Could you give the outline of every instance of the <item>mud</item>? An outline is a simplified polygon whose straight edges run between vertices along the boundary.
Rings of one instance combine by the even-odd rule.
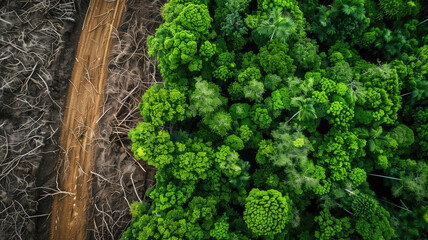
[[[52,207],[51,218],[50,239],[87,239],[87,230],[92,225],[88,218],[91,208],[91,174],[94,163],[94,147],[96,143],[98,129],[98,119],[103,115],[104,91],[106,82],[108,62],[112,44],[112,33],[119,25],[126,0],[119,0],[115,1],[91,1],[88,8],[79,41],[69,88],[59,144],[61,149],[58,162],[59,171],[57,180],[62,193],[55,195]]]

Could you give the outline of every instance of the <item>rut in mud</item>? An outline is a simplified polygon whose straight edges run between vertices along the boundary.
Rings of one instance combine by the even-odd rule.
[[[87,220],[90,212],[91,186],[91,174],[94,157],[94,144],[96,140],[98,129],[98,120],[102,116],[104,103],[104,91],[107,75],[108,59],[112,45],[112,34],[119,25],[126,0],[116,1],[91,1],[87,12],[79,42],[71,80],[71,84],[69,88],[60,141],[61,152],[59,158],[60,173],[58,179],[60,187],[64,194],[55,196],[52,208],[50,239],[87,239],[87,229],[90,224]]]

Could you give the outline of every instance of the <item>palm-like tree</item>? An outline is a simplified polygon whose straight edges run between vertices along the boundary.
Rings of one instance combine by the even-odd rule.
[[[291,104],[298,107],[299,111],[294,114],[286,123],[290,122],[294,117],[298,116],[299,121],[303,121],[315,119],[317,118],[316,112],[314,106],[314,101],[310,98],[305,99],[299,98],[293,98]]]
[[[286,41],[296,30],[296,24],[289,15],[284,15],[281,9],[274,8],[269,14],[268,19],[262,21],[260,25],[257,27],[256,31],[261,35],[267,36],[271,39],[276,38],[282,41]]]
[[[410,82],[411,86],[415,89],[410,93],[412,94],[411,99],[411,104],[415,104],[415,102],[428,98],[428,81],[426,80],[421,79],[417,79],[415,80]]]

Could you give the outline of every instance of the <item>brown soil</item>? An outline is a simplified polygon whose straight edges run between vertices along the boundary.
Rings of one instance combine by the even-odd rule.
[[[71,82],[68,92],[65,114],[60,140],[61,152],[59,158],[60,171],[58,180],[60,188],[65,194],[57,194],[54,199],[51,216],[51,224],[50,239],[86,239],[88,226],[92,225],[87,220],[90,212],[91,186],[91,173],[94,163],[94,143],[97,137],[98,127],[98,120],[103,115],[104,97],[104,91],[107,75],[108,59],[112,45],[112,33],[119,25],[126,0],[111,1],[91,1],[87,13],[80,38],[73,70]]]

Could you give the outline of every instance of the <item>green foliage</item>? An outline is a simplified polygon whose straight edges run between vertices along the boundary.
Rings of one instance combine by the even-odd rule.
[[[227,14],[224,22],[221,28],[222,34],[225,36],[236,36],[246,34],[248,30],[246,27],[242,18],[237,12],[232,12],[228,14]]]
[[[302,132],[298,131],[292,131],[292,128],[287,125],[288,124],[281,123],[277,130],[272,131],[272,136],[275,141],[274,147],[276,151],[272,157],[273,164],[279,166],[287,166],[285,165],[294,166],[297,164],[302,164],[307,160],[307,156],[312,147],[309,141]]]
[[[218,67],[217,67],[213,73],[213,77],[226,81],[234,76],[234,70],[236,66],[235,61],[235,55],[232,51],[232,53],[228,52],[224,52],[220,54],[219,54],[216,62]]]
[[[327,114],[332,117],[329,120],[330,123],[335,125],[339,127],[348,128],[354,116],[354,113],[352,109],[351,109],[346,105],[342,102],[338,102],[336,101],[331,104],[331,106],[329,110],[327,110]]]
[[[316,41],[308,38],[301,38],[293,47],[291,51],[291,55],[296,62],[297,66],[302,69],[317,69],[320,67],[321,63],[321,57],[317,55],[318,50],[318,46],[316,43]]]
[[[231,115],[234,120],[243,119],[249,116],[251,106],[249,104],[241,103],[236,103],[231,105],[229,110]]]
[[[367,90],[365,94],[357,100],[357,104],[368,110],[374,110],[373,115],[375,121],[384,122],[390,124],[397,120],[397,115],[398,111],[401,107],[401,97],[399,96],[401,87],[401,83],[398,79],[398,75],[396,70],[387,65],[368,69],[368,74],[362,75],[362,81]]]
[[[135,218],[141,217],[142,215],[147,213],[149,209],[150,205],[147,203],[135,202],[131,204],[131,215]]]
[[[321,92],[317,91],[313,91],[312,94],[312,98],[316,104],[317,103],[322,104],[328,102],[328,98],[325,91]]]
[[[330,174],[330,179],[334,181],[341,181],[346,180],[349,174],[348,171],[351,171],[351,163],[352,159],[356,157],[364,154],[362,150],[366,144],[366,141],[357,137],[358,136],[351,132],[342,132],[336,129],[332,129],[324,138],[322,144],[318,147],[318,151],[315,156],[318,157],[318,163],[326,168]]]
[[[216,214],[215,201],[211,199],[205,199],[201,197],[194,197],[185,211],[182,207],[178,207],[161,215],[157,214],[149,214],[134,216],[130,227],[123,235],[121,239],[208,239],[209,237],[207,230],[211,229],[214,225],[214,217]]]
[[[208,33],[208,31],[211,25],[212,20],[209,14],[209,12],[207,6],[203,4],[189,4],[182,11],[177,19],[180,24],[186,29],[200,33],[200,34],[204,34]]]
[[[327,209],[323,209],[318,216],[316,216],[313,220],[319,224],[319,230],[315,231],[315,238],[320,240],[335,239],[345,239],[349,237],[354,231],[351,226],[350,218],[347,217],[338,219],[331,215],[330,211]]]
[[[247,52],[246,52],[242,55],[241,64],[242,69],[246,69],[250,67],[258,67],[259,65],[259,61],[256,54],[255,54],[251,51]]]
[[[173,176],[180,180],[185,181],[201,179],[207,179],[207,171],[211,168],[214,161],[212,149],[209,145],[205,144],[199,139],[190,139],[184,144],[178,142],[176,143],[178,152],[176,158],[172,167],[173,171]]]
[[[365,29],[370,21],[365,15],[364,0],[335,0],[333,5],[327,6],[321,5],[318,9],[318,13],[313,18],[311,31],[317,34],[321,42],[335,40],[344,40],[352,34],[356,34],[360,31]]]
[[[230,239],[229,234],[229,228],[228,217],[222,217],[220,220],[215,223],[215,225],[214,229],[210,231],[210,236],[215,239],[218,240],[226,240]]]
[[[203,122],[215,133],[221,136],[225,136],[228,132],[228,131],[232,129],[232,118],[229,113],[228,113],[224,111],[217,111],[211,116],[203,119]]]
[[[169,0],[162,9],[163,23],[147,41],[149,56],[155,57],[163,80],[146,91],[139,106],[144,122],[139,123],[127,133],[132,142],[131,150],[135,158],[157,168],[156,184],[146,192],[152,203],[131,203],[133,220],[121,239],[230,239],[235,240],[258,239],[410,239],[420,240],[428,238],[427,184],[428,134],[427,86],[428,70],[428,29],[423,2],[418,0],[340,0],[326,1],[304,0]]]
[[[377,210],[378,205],[376,201],[372,198],[364,194],[359,194],[354,197],[352,204],[352,208],[354,215],[354,216],[359,217],[364,219],[368,219],[372,218],[375,214]]]
[[[408,201],[412,201],[416,200],[419,201],[425,198],[427,198],[428,194],[427,188],[428,182],[428,167],[426,163],[422,162],[418,162],[414,160],[409,159],[400,161],[398,169],[400,170],[399,175],[400,181],[393,182],[392,187],[392,193],[394,197],[409,198]]]
[[[411,145],[414,141],[414,134],[412,130],[408,127],[405,125],[401,124],[388,133],[388,136],[397,141],[398,145],[400,146],[407,147]]]
[[[390,0],[380,0],[379,3],[380,6],[385,15],[391,18],[400,18],[405,16],[408,15],[416,14],[419,10],[420,6],[417,3],[419,2],[415,1],[395,0],[396,1]]]
[[[357,168],[353,168],[351,172],[349,176],[349,177],[352,182],[353,186],[357,187],[363,183],[367,182],[366,181],[367,176],[365,171],[363,169]]]
[[[363,239],[371,240],[380,239],[391,239],[394,235],[394,229],[390,225],[389,218],[390,220],[390,215],[382,206],[378,206],[375,212],[371,218],[361,218],[356,221],[355,229],[358,234],[360,234]]]
[[[204,41],[201,46],[199,51],[199,55],[203,58],[203,60],[207,61],[215,54],[216,50],[216,45],[208,41]]]
[[[242,169],[241,168],[240,163],[239,154],[229,146],[225,145],[221,145],[218,149],[215,160],[218,163],[222,173],[228,177],[232,178],[236,177],[241,174]]]
[[[231,135],[227,137],[226,137],[224,142],[225,144],[226,145],[230,147],[234,150],[239,151],[244,149],[244,141],[243,143],[242,139],[235,135]]]
[[[281,85],[282,80],[281,77],[278,76],[273,74],[267,74],[263,82],[264,83],[264,87],[269,90],[273,91],[278,89]]]
[[[182,64],[189,64],[189,71],[199,71],[202,67],[202,63],[198,64],[199,59],[195,58],[198,51],[197,42],[197,38],[193,32],[187,31],[182,31],[177,33],[171,38],[167,38],[164,44],[166,50],[170,50],[166,55],[168,59],[169,66],[172,70],[178,68]]]
[[[214,200],[209,198],[207,199],[200,197],[194,197],[190,202],[188,206],[188,220],[192,223],[200,223],[200,226],[204,229],[211,229],[214,223],[214,218],[217,214],[216,205],[217,202]]]
[[[264,92],[265,92],[263,83],[259,82],[255,80],[251,80],[248,84],[244,86],[244,90],[243,88],[245,98],[246,98],[252,101],[259,102],[264,98],[262,96]]]
[[[278,39],[280,41],[285,42],[290,36],[296,32],[296,25],[290,16],[284,16],[280,8],[273,8],[269,13],[267,19],[262,21],[261,23],[255,30],[256,33],[270,40],[274,39]]]
[[[290,92],[288,88],[282,88],[272,92],[273,109],[276,110],[280,110],[284,109],[291,110],[291,101]]]
[[[295,72],[296,68],[293,64],[293,60],[288,54],[288,48],[287,44],[285,44],[277,40],[273,40],[268,42],[268,44],[260,49],[258,56],[259,60],[260,60],[260,64],[264,71],[268,74],[275,74],[281,77],[285,77]]]
[[[251,138],[253,134],[253,131],[246,125],[242,125],[238,130],[239,135],[242,140],[244,143],[248,142]]]
[[[233,77],[233,73],[227,66],[221,65],[213,72],[213,76],[218,79],[220,79],[224,81],[226,81],[231,78]]]
[[[418,108],[415,112],[415,122],[412,128],[415,132],[414,136],[416,137],[415,142],[420,148],[421,151],[427,153],[424,155],[428,156],[428,152],[427,154],[428,148],[428,108]]]
[[[324,78],[321,78],[317,84],[318,86],[319,84],[320,90],[321,90],[326,93],[327,97],[328,96],[336,91],[337,87],[336,88],[336,83],[334,81],[323,77]]]
[[[268,111],[267,109],[263,108],[256,108],[254,112],[252,120],[254,121],[254,123],[258,125],[261,129],[265,129],[269,128],[272,121],[272,118],[269,116]]]
[[[287,7],[288,8],[292,6],[293,6],[294,2],[289,0],[260,0],[256,2],[258,2],[258,6],[260,9],[267,10],[274,8],[278,8],[281,10],[282,10]]]
[[[352,78],[353,77],[353,73],[351,68],[349,64],[346,62],[343,61],[336,64],[332,67],[329,70],[329,75],[332,80],[336,82],[348,83]]]
[[[259,144],[259,148],[257,153],[256,158],[257,163],[261,164],[265,164],[269,162],[273,156],[275,149],[271,140],[262,140]]]
[[[258,189],[252,189],[246,199],[244,215],[244,220],[251,231],[257,236],[273,236],[281,232],[285,228],[286,224],[291,219],[289,219],[291,211],[291,200],[286,196],[282,196],[282,194],[276,190],[272,189],[266,191],[262,191]]]
[[[168,122],[173,123],[177,121],[181,121],[185,119],[185,113],[187,106],[186,95],[175,89],[170,90],[160,87],[160,85],[152,85],[150,89],[146,91],[142,99],[144,101],[138,105],[144,120],[150,122],[156,126],[163,126]]]
[[[191,196],[195,189],[195,182],[184,182],[184,181],[176,183],[172,181],[168,183],[162,181],[161,176],[159,178],[157,174],[156,178],[159,183],[153,191],[149,195],[150,198],[155,199],[154,203],[157,211],[164,211],[173,207],[180,206],[186,203]]]
[[[190,95],[190,101],[191,105],[188,107],[193,111],[193,115],[197,114],[203,117],[208,116],[214,113],[218,108],[224,104],[224,98],[221,96],[219,87],[215,84],[204,81],[198,81],[195,85],[195,89]]]
[[[411,98],[412,103],[423,100],[428,98],[428,81],[419,79],[417,79],[410,82],[411,85],[414,90],[413,90],[411,95],[412,99]]]
[[[312,99],[308,98],[303,100],[300,98],[294,98],[293,100],[292,98],[291,105],[294,107],[298,107],[299,110],[297,114],[298,114],[298,118],[300,121],[304,121],[316,119],[317,117],[316,112],[314,107],[314,103]]]
[[[139,122],[135,129],[131,129],[127,136],[132,140],[133,144],[131,149],[136,159],[139,160],[141,159],[147,161],[149,164],[154,166],[159,169],[169,164],[174,160],[172,154],[175,150],[175,144],[170,140],[170,136],[168,132],[163,130],[158,131],[154,125],[148,122]]]
[[[238,81],[241,83],[247,83],[253,81],[253,80],[258,81],[260,80],[262,76],[260,71],[258,68],[254,67],[250,67],[246,69],[243,72],[238,75]]]

